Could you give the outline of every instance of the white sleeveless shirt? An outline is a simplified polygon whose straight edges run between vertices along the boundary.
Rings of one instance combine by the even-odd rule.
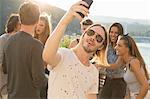
[[[141,85],[140,84],[135,75],[130,69],[128,65],[127,68],[127,69],[124,75],[124,79],[126,82],[128,87],[131,92],[139,92],[140,90]]]
[[[129,64],[127,64],[126,68],[127,66],[127,69],[124,75],[124,80],[125,80],[127,84],[127,88],[128,87],[130,91],[131,99],[136,99],[136,95],[139,93],[141,86],[134,73],[135,72],[132,72],[129,66]],[[144,99],[150,99],[150,91],[148,91],[148,92]],[[143,68],[139,69],[142,70],[144,72]]]

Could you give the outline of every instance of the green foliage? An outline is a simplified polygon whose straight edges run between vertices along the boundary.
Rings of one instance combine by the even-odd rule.
[[[60,47],[68,48],[69,45],[72,39],[72,37],[68,35],[66,35],[62,38],[64,39],[61,41]]]
[[[60,44],[60,47],[67,48],[68,48],[70,43],[73,39],[81,37],[79,36],[81,35],[76,35],[79,34],[79,33],[76,34],[72,36],[73,35],[65,35],[62,40]]]

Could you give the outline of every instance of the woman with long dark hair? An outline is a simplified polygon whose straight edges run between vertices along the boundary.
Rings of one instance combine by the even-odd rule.
[[[123,99],[125,97],[126,89],[126,83],[123,78],[124,72],[124,68],[121,67],[117,69],[112,69],[114,70],[107,68],[106,71],[106,77],[105,82],[101,91],[100,98],[101,99]],[[108,35],[107,47],[105,52],[106,54],[106,61],[110,64],[115,63],[117,61],[118,57],[118,55],[116,55],[116,53],[115,49],[116,43],[118,39],[119,34],[120,35],[123,35],[124,33],[123,27],[120,23],[116,22],[114,23],[113,23],[110,27],[108,31],[109,32]],[[100,58],[100,61],[102,61],[102,58]]]
[[[142,56],[141,55],[133,38],[127,35],[122,35],[124,36],[119,36],[119,38],[117,42],[117,44],[115,48],[116,50],[116,54],[117,54],[119,58],[117,59],[116,63],[112,64],[107,64],[107,68],[109,68],[114,69],[119,67],[123,65],[121,64],[124,64],[126,71],[124,75],[124,80],[126,81],[127,85],[127,87],[125,99],[150,99],[150,92],[148,90],[149,85],[148,84],[148,80],[149,78],[145,63]],[[101,64],[100,66],[102,66]]]

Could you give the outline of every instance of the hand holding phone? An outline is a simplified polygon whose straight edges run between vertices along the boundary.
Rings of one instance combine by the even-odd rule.
[[[89,5],[88,7],[84,5],[80,4],[83,6],[89,9],[91,5],[93,2],[93,0],[81,0],[85,2]],[[86,17],[83,15],[85,14],[80,13],[82,12],[76,12],[79,13],[82,18]]]

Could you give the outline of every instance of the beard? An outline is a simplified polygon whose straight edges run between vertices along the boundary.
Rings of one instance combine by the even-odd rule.
[[[97,50],[95,49],[90,49],[87,43],[86,44],[82,44],[83,48],[85,51],[85,52],[89,53],[93,53]]]

